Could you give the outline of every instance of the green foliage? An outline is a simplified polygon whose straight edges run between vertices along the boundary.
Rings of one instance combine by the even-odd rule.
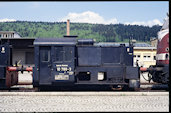
[[[134,25],[129,25],[117,24],[113,25],[113,24],[108,25],[98,24],[78,23],[70,23],[70,35],[77,35],[79,39],[80,38],[91,38],[96,39],[97,42],[128,42],[129,38],[132,37],[138,41],[146,42],[150,40],[151,37],[155,37],[157,36],[157,32],[161,29],[161,26],[155,26],[151,27]],[[15,22],[1,22],[0,25],[0,31],[15,31],[19,33],[22,37],[64,37],[62,36],[66,35],[66,22],[39,22],[21,21],[17,21]]]

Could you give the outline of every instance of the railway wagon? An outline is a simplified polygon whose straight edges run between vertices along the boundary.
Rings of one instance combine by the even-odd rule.
[[[89,85],[93,86],[94,85],[105,85],[115,87],[122,87],[127,86],[130,88],[140,88],[140,76],[139,67],[133,67],[133,46],[130,42],[129,46],[125,46],[124,44],[116,45],[103,44],[97,43],[92,39],[77,39],[74,37],[65,37],[63,38],[39,38],[35,39],[34,43],[35,57],[35,65],[33,69],[33,86],[39,88],[49,86],[57,87],[60,86],[78,86],[85,85],[83,86]]]

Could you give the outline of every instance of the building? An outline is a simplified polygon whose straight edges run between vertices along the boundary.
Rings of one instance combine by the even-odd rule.
[[[134,66],[138,65],[137,64],[137,62],[140,67],[142,66],[143,67],[149,67],[151,65],[155,65],[156,63],[156,58],[155,60],[156,56],[156,47],[150,45],[145,43],[136,43],[134,49]]]
[[[0,31],[0,38],[21,38],[21,35],[18,33],[14,31]]]
[[[154,37],[153,36],[150,40],[151,46],[156,47],[157,47],[158,39]]]

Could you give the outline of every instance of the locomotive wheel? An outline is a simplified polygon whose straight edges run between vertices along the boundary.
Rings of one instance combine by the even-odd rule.
[[[123,86],[117,85],[113,85],[111,86],[110,86],[113,91],[119,91],[123,89]]]

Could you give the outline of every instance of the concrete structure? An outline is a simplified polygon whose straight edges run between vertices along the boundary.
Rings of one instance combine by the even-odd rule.
[[[72,92],[73,91],[65,92],[61,92],[57,91],[59,92],[1,92],[0,95],[0,112],[169,112],[169,92],[115,92],[117,91],[109,92]]]
[[[0,38],[21,38],[20,34],[14,31],[0,31]]]

